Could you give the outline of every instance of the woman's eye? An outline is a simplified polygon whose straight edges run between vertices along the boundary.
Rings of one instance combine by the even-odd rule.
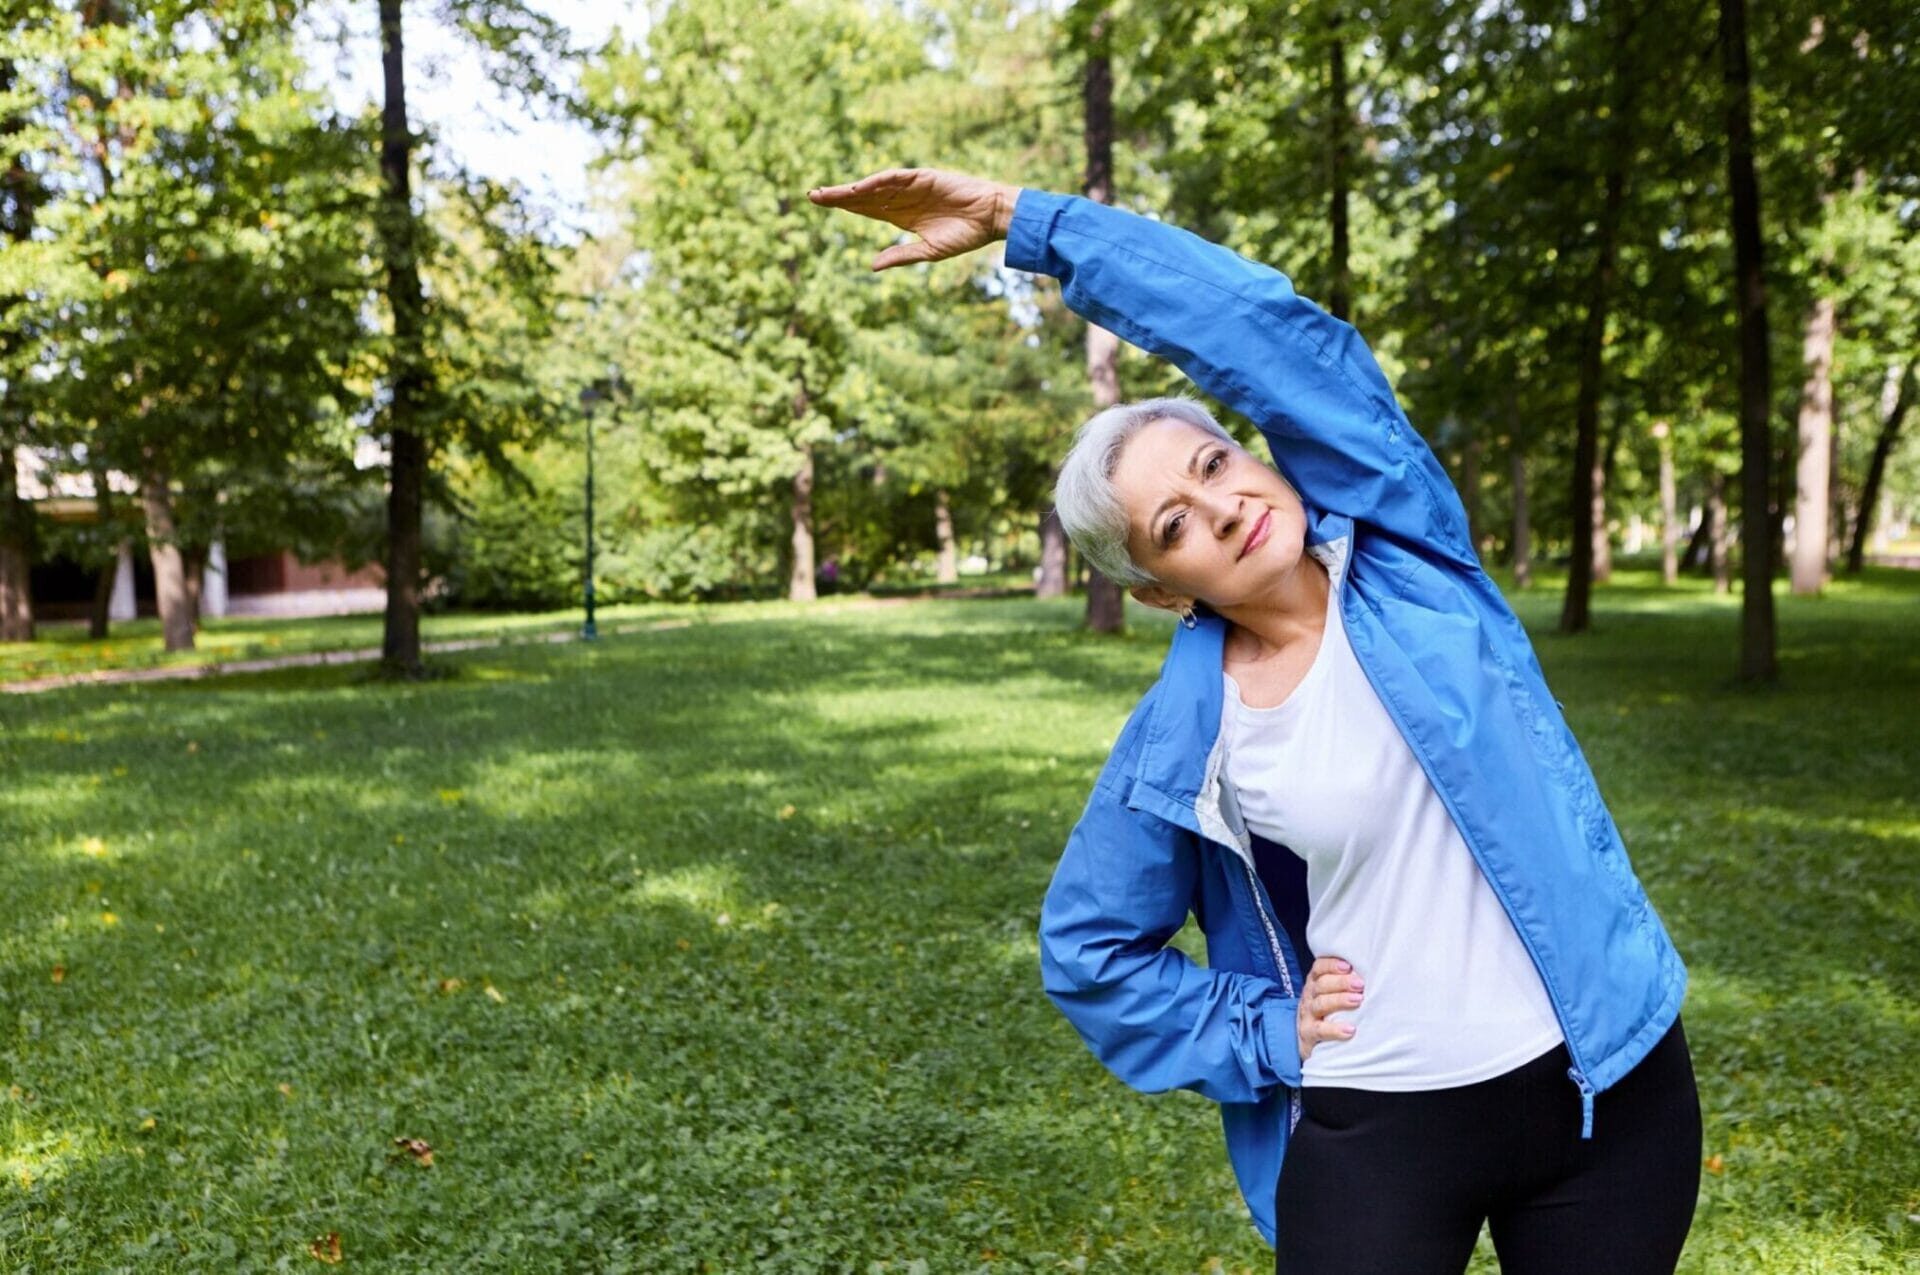
[[[1225,452],[1220,452],[1213,455],[1206,467],[1206,472],[1210,477],[1215,471],[1215,465],[1224,464]]]
[[[1165,543],[1170,545],[1177,537],[1179,527],[1185,515],[1177,515],[1168,521],[1165,531]]]

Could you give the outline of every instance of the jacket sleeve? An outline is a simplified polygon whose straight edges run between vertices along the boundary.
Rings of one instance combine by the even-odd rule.
[[[1387,533],[1477,568],[1463,503],[1428,444],[1410,424],[1370,350],[1355,329],[1297,294],[1287,276],[1176,226],[1076,196],[1022,189],[1007,233],[1006,265],[1059,278],[1065,302],[1075,313],[1180,368],[1193,382],[1260,428],[1283,475],[1309,505],[1346,515]]]
[[[1217,1102],[1257,1103],[1278,1083],[1297,1088],[1301,1082],[1295,1000],[1284,996],[1278,983],[1260,976],[1203,967],[1168,943],[1185,922],[1196,887],[1197,853],[1189,834],[1164,821],[1127,810],[1118,785],[1102,780],[1072,832],[1043,901],[1039,933],[1043,987],[1101,1063],[1123,1082],[1144,1093],[1190,1088]]]

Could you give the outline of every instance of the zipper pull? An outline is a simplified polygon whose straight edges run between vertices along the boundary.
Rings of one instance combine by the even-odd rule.
[[[1592,1133],[1595,1091],[1582,1072],[1576,1067],[1568,1069],[1568,1074],[1579,1089],[1581,1100],[1582,1118],[1581,1139],[1590,1141]]]

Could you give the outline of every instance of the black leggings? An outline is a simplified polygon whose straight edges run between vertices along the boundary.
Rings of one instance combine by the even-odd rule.
[[[1303,1111],[1283,1160],[1276,1196],[1278,1275],[1460,1275],[1485,1221],[1505,1275],[1671,1275],[1691,1226],[1701,1169],[1701,1122],[1693,1069],[1680,1022],[1626,1077],[1595,1097],[1593,1137],[1580,1139],[1581,1107],[1564,1044],[1511,1072],[1470,1085],[1432,1091],[1394,1092],[1311,1086],[1302,1089]]]

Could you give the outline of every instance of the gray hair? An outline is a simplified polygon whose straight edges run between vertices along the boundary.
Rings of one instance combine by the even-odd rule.
[[[1123,587],[1156,583],[1154,577],[1134,563],[1127,547],[1128,517],[1112,478],[1125,445],[1145,426],[1164,419],[1178,420],[1214,434],[1237,447],[1237,441],[1196,399],[1174,396],[1118,404],[1101,411],[1081,425],[1055,485],[1054,503],[1063,528],[1074,545],[1096,570]]]

